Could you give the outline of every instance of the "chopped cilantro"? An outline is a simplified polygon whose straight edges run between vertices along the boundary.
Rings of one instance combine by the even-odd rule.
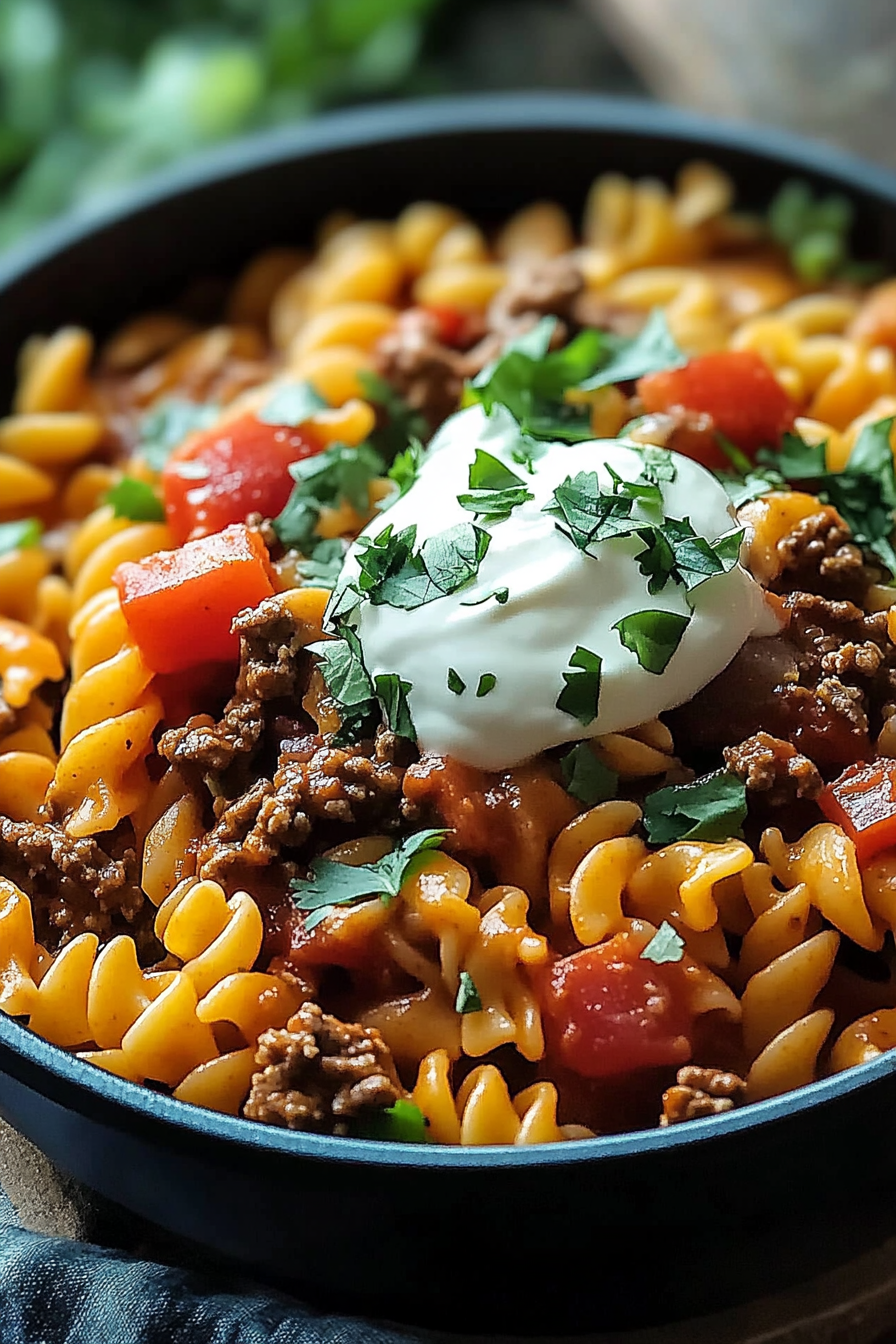
[[[495,687],[497,683],[497,679],[495,675],[491,673],[485,673],[480,676],[476,692],[476,698],[482,698],[490,693]]]
[[[622,645],[636,654],[639,663],[647,671],[658,675],[663,672],[677,649],[689,621],[689,617],[671,612],[659,610],[647,610],[632,614],[618,621],[612,628],[618,631]]]
[[[638,520],[632,518],[633,498],[604,492],[600,488],[596,472],[580,472],[574,477],[568,477],[554,490],[551,502],[542,508],[544,512],[558,519],[557,527],[568,536],[579,549],[586,550],[593,544],[610,537],[631,535],[639,526]]]
[[[347,626],[343,629],[341,638],[321,641],[309,645],[308,650],[319,657],[320,671],[333,699],[342,707],[352,709],[368,703],[374,699],[374,689],[364,663],[359,640],[355,631]]]
[[[454,668],[449,667],[447,675],[447,685],[449,690],[456,695],[462,694],[466,689],[466,684]]]
[[[723,770],[703,777],[689,784],[669,786],[648,794],[644,803],[644,825],[651,844],[664,845],[680,840],[721,841],[741,834],[742,825],[747,813],[746,787],[738,777]]]
[[[811,284],[819,284],[832,278],[846,279],[855,278],[860,283],[869,283],[883,273],[883,267],[856,264],[850,257],[849,237],[854,220],[854,209],[849,199],[838,193],[817,197],[809,183],[801,179],[791,179],[782,186],[772,201],[768,213],[769,228],[775,240],[788,250],[791,263],[798,276]]]
[[[463,602],[459,605],[468,607],[481,605],[486,602],[494,598],[499,605],[505,605],[509,598],[509,588],[505,586],[489,591],[480,597]]]
[[[556,708],[577,719],[583,726],[587,726],[597,717],[600,692],[602,661],[600,656],[581,646],[577,646],[569,659],[570,670],[562,673],[565,685],[556,702]]]
[[[465,970],[460,973],[458,990],[455,1003],[455,1011],[459,1014],[464,1015],[482,1011],[482,1001],[477,988],[470,974]]]
[[[379,896],[386,904],[398,896],[402,885],[417,869],[420,859],[427,851],[438,848],[449,832],[443,829],[428,829],[415,833],[403,841],[391,852],[372,864],[353,866],[321,857],[311,861],[307,878],[293,878],[290,883],[291,896],[296,908],[307,913],[304,928],[309,931],[322,921],[336,906],[356,903],[366,897]]]
[[[160,400],[141,418],[139,430],[139,441],[136,451],[154,471],[161,472],[171,454],[192,431],[210,427],[218,418],[221,412],[217,405],[196,403],[183,398],[172,397]]]
[[[276,426],[286,426],[297,427],[305,423],[322,410],[327,409],[328,403],[307,380],[283,384],[276,389],[261,409],[256,412],[256,418],[263,423]]]
[[[145,482],[129,476],[124,476],[105,494],[104,501],[112,506],[115,517],[144,522],[162,522],[165,517],[165,509],[152,486]]]
[[[352,1132],[355,1137],[373,1140],[408,1143],[427,1143],[427,1130],[429,1122],[418,1107],[410,1100],[399,1098],[391,1107],[365,1111],[354,1123]]]
[[[677,478],[677,468],[675,464],[673,453],[668,449],[654,445],[633,445],[643,458],[644,465],[642,471],[643,477],[647,480],[658,484],[664,481],[671,482]]]
[[[680,962],[684,955],[684,940],[668,921],[664,920],[655,934],[641,952],[640,957],[656,964],[675,963]]]
[[[0,524],[0,555],[6,554],[15,550],[32,547],[38,544],[43,530],[40,521],[35,518],[24,518]]]
[[[490,534],[472,523],[460,523],[430,537],[416,550],[416,528],[413,524],[396,534],[391,523],[374,538],[361,536],[358,540],[356,552],[361,571],[357,584],[358,594],[376,605],[389,605],[409,611],[455,592],[475,577],[490,542]]]
[[[301,586],[310,586],[334,589],[342,569],[347,551],[347,543],[341,538],[327,538],[316,543],[307,559],[296,562],[295,569],[301,580]]]
[[[598,759],[588,742],[580,742],[559,760],[566,790],[589,808],[616,796],[618,785],[618,774]]]
[[[458,502],[464,508],[494,524],[507,520],[516,506],[534,498],[526,488],[524,481],[498,459],[481,449],[477,449],[474,460],[469,469],[469,493],[458,495]]]
[[[406,494],[416,480],[425,455],[425,449],[419,439],[413,438],[405,449],[397,454],[387,473],[388,478],[398,486],[398,499]],[[385,508],[393,501],[386,501]]]
[[[580,390],[591,390],[611,384],[633,381],[646,374],[680,367],[687,362],[687,356],[680,350],[670,332],[663,309],[654,308],[639,334],[629,339],[609,334],[604,335],[605,348],[609,357],[594,374],[578,384]]]
[[[787,489],[787,483],[784,477],[773,468],[758,466],[742,477],[720,472],[715,473],[726,491],[733,506],[737,508],[746,503],[775,491]]]
[[[896,469],[890,442],[895,417],[888,417],[864,427],[842,472],[829,472],[826,467],[825,444],[809,444],[793,433],[784,434],[780,451],[763,450],[758,454],[760,463],[786,480],[809,488],[824,502],[832,504],[850,527],[855,542],[874,553],[892,574],[896,574],[896,552],[893,541],[896,500]]]
[[[370,445],[379,452],[387,462],[392,462],[410,446],[425,443],[430,436],[431,430],[426,418],[418,411],[410,407],[398,391],[385,379],[371,371],[359,370],[357,377],[367,400],[382,411],[378,424],[369,437]]]
[[[412,688],[411,683],[403,680],[395,673],[377,675],[374,679],[374,691],[383,711],[386,726],[393,732],[416,743],[416,734],[407,700],[407,694]]]
[[[321,452],[291,464],[289,471],[296,483],[284,509],[273,521],[274,529],[284,546],[296,548],[309,555],[317,543],[316,528],[323,506],[335,506],[345,499],[360,513],[366,513],[369,507],[369,483],[385,472],[386,465],[380,454],[367,443],[351,447],[337,442]]]

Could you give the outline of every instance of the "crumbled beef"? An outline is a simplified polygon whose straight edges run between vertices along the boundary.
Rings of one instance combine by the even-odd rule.
[[[388,730],[380,729],[373,744],[362,743],[349,747],[336,747],[324,738],[310,736],[298,742],[285,743],[273,781],[257,780],[240,799],[225,808],[208,836],[198,858],[201,877],[222,880],[238,865],[262,866],[278,856],[282,847],[301,849],[316,827],[353,827],[359,835],[373,828],[388,829],[398,825],[404,766],[401,762],[402,740]]]
[[[75,839],[56,823],[17,822],[0,815],[0,865],[5,876],[16,883],[32,900],[36,938],[52,951],[84,932],[94,932],[104,940],[124,931],[133,935],[144,957],[158,950],[152,932],[153,911],[139,886],[137,858],[133,847],[122,848],[118,858],[105,851],[94,838]]]
[[[411,408],[421,413],[434,429],[458,408],[465,379],[480,371],[489,356],[485,350],[479,355],[464,352],[443,343],[438,315],[421,308],[411,308],[401,313],[393,328],[379,340],[375,353],[377,370],[403,397]]]
[[[852,541],[851,530],[833,507],[825,504],[815,513],[799,521],[788,534],[777,543],[776,551],[782,570],[771,586],[776,593],[807,592],[829,598],[861,602],[870,580],[861,548]]]
[[[789,743],[761,730],[735,747],[725,747],[723,754],[727,769],[742,780],[750,792],[763,794],[768,802],[777,806],[791,803],[795,797],[815,799],[823,788],[823,780],[815,764],[800,753]]]
[[[492,301],[487,312],[488,329],[507,340],[528,330],[542,317],[549,315],[570,320],[575,302],[583,294],[584,280],[581,270],[573,256],[566,254],[550,258],[529,259],[510,268],[507,281]]]
[[[722,1070],[689,1065],[678,1070],[675,1086],[666,1090],[663,1095],[663,1112],[659,1121],[661,1127],[728,1111],[744,1100],[746,1086],[745,1081],[735,1074]]]
[[[196,716],[183,727],[168,730],[161,737],[159,752],[172,763],[192,763],[205,772],[221,775],[236,763],[247,763],[258,749],[265,727],[264,706],[271,701],[287,697],[297,698],[300,679],[306,675],[298,656],[314,634],[304,623],[296,621],[280,594],[266,599],[256,608],[239,615],[233,627],[241,636],[241,661],[234,694],[217,724],[207,715]]]
[[[292,1129],[345,1135],[350,1120],[365,1111],[385,1109],[407,1095],[398,1078],[391,1052],[376,1029],[346,1023],[326,1014],[314,1003],[306,1003],[289,1021],[285,1029],[264,1031],[258,1042],[256,1061],[259,1070],[253,1077],[250,1094],[242,1112],[247,1118]]]

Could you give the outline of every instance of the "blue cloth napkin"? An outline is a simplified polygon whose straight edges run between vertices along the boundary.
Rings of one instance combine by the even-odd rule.
[[[121,1251],[30,1232],[20,1227],[9,1199],[0,1188],[0,1344],[406,1344],[421,1337],[347,1317],[322,1317],[285,1297],[252,1284],[235,1285],[230,1275],[226,1285],[212,1277],[137,1259]]]

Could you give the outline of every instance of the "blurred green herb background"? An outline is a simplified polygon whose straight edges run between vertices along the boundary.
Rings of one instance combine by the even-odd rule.
[[[0,0],[0,247],[12,242],[52,215],[99,198],[155,168],[245,131],[300,119],[331,107],[379,98],[452,92],[456,89],[548,86],[626,88],[633,80],[592,19],[574,0],[79,0]]]

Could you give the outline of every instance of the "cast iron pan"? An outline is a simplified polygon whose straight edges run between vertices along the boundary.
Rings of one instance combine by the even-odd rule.
[[[244,1269],[325,1304],[456,1329],[554,1333],[666,1322],[731,1306],[841,1263],[896,1232],[896,1055],[745,1110],[673,1128],[569,1144],[507,1150],[402,1146],[288,1133],[195,1109],[82,1064],[0,1014],[0,1114],[75,1177],[160,1225],[235,1259]],[[101,334],[144,307],[156,307],[200,274],[230,274],[260,247],[309,239],[316,221],[336,206],[390,218],[410,200],[426,197],[453,202],[480,217],[498,216],[537,197],[555,197],[578,212],[591,179],[603,169],[668,178],[689,158],[706,156],[734,175],[743,205],[763,206],[784,179],[798,173],[820,188],[845,190],[857,206],[857,251],[896,264],[896,179],[832,150],[769,131],[732,128],[659,107],[578,96],[530,95],[424,103],[352,112],[238,143],[161,178],[89,217],[54,226],[0,263],[0,375],[8,398],[18,346],[30,335],[74,321]]]

